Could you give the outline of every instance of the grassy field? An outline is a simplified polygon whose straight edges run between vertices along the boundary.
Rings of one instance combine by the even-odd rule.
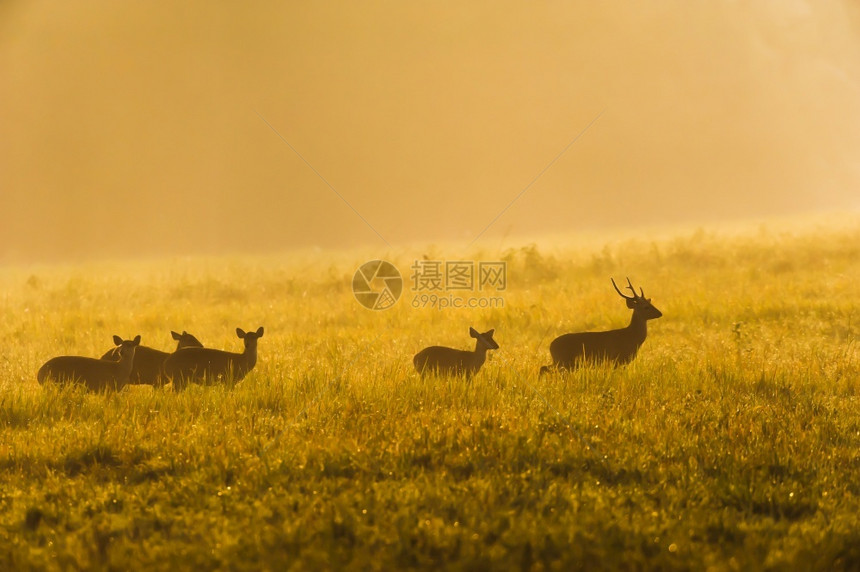
[[[860,223],[834,228],[756,229],[730,234],[697,231],[653,240],[523,247],[446,256],[444,250],[200,259],[0,269],[0,569],[433,569],[565,570],[580,569],[859,569],[860,550]],[[194,386],[182,393],[140,386],[102,395],[36,384],[36,371],[45,360],[59,354],[99,355],[111,347],[111,335],[142,335],[144,344],[168,350],[171,329],[191,331],[207,346],[240,351],[234,328],[254,329],[263,325],[257,368],[235,388]],[[617,370],[599,367],[537,378],[553,337],[569,331],[622,327],[631,315],[610,285],[610,276],[642,286],[665,317],[650,323],[649,336],[633,365]],[[408,268],[426,252],[439,259],[506,260],[508,281],[503,308],[442,310],[412,308]],[[497,349],[474,379],[420,379],[412,369],[411,356],[428,344],[470,348],[469,327],[496,330]],[[361,308],[349,290],[355,267],[374,256],[393,261],[407,277],[404,298],[392,309],[376,312]]]

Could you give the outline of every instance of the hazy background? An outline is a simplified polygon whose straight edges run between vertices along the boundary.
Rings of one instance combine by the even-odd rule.
[[[481,240],[532,233],[719,220],[860,207],[860,6],[854,1],[686,2],[490,2],[254,3],[3,0],[0,13],[0,262],[273,250],[297,246],[386,245],[269,127],[261,115],[390,243],[455,239],[468,243],[599,114],[604,114],[491,228]]]

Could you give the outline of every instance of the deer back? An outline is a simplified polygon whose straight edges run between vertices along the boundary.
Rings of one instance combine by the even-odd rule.
[[[458,375],[466,373],[473,373],[479,370],[484,361],[484,355],[478,355],[474,352],[439,346],[431,346],[420,351],[413,359],[413,363],[417,372],[423,374],[433,372],[445,375]]]

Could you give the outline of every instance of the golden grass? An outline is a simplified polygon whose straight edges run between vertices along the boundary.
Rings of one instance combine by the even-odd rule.
[[[764,230],[723,235],[699,231],[661,238],[576,247],[575,243],[472,253],[466,259],[507,260],[509,285],[503,309],[437,311],[410,307],[409,290],[393,309],[375,313],[358,306],[349,290],[353,271],[371,256],[364,253],[159,261],[0,269],[0,479],[0,569],[100,567],[125,569],[490,568],[503,569],[734,568],[856,569],[860,564],[860,306],[854,293],[860,281],[860,226],[846,224],[838,229]],[[170,349],[169,331],[187,329],[208,346],[240,351],[234,328],[254,329],[265,325],[257,368],[237,387],[193,387],[181,394],[137,386],[107,396],[36,384],[35,371],[50,357],[61,354],[100,355],[111,346],[111,335],[142,335],[144,344]],[[665,315],[652,323],[639,357],[626,369],[593,368],[538,379],[537,368],[549,362],[548,343],[562,332],[625,326],[630,315],[608,281],[628,275]],[[500,347],[471,381],[418,378],[410,357],[429,344],[470,348],[469,328],[494,329]],[[405,273],[423,251],[384,253]]]

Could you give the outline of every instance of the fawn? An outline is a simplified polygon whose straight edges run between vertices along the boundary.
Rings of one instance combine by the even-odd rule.
[[[500,348],[493,338],[494,329],[481,333],[470,327],[470,336],[476,339],[476,347],[474,351],[459,350],[447,347],[437,346],[428,347],[422,350],[414,356],[413,361],[415,368],[422,376],[431,372],[446,375],[458,375],[465,374],[467,379],[479,371],[486,359],[487,350],[494,350]]]
[[[166,381],[163,375],[163,368],[164,362],[170,353],[162,351],[141,345],[137,347],[133,365],[129,378],[128,384],[163,385]],[[171,330],[171,335],[177,342],[177,350],[188,347],[204,347],[197,338],[185,331],[180,334]],[[120,361],[120,347],[114,347],[103,355],[100,359],[114,361]]]
[[[164,363],[164,376],[173,381],[175,389],[183,389],[189,382],[202,383],[215,383],[219,378],[236,382],[241,381],[255,366],[257,359],[257,339],[263,336],[264,329],[261,325],[256,332],[246,332],[240,328],[236,328],[237,337],[244,340],[244,351],[240,353],[234,353],[208,348],[182,348],[167,357]]]
[[[101,391],[109,389],[119,390],[128,383],[135,356],[135,351],[140,343],[140,334],[132,340],[124,340],[114,334],[113,339],[120,356],[119,361],[110,361],[80,356],[60,356],[50,359],[38,370],[37,377],[39,383],[43,384],[49,380],[60,383],[67,382],[82,383],[91,391]]]

